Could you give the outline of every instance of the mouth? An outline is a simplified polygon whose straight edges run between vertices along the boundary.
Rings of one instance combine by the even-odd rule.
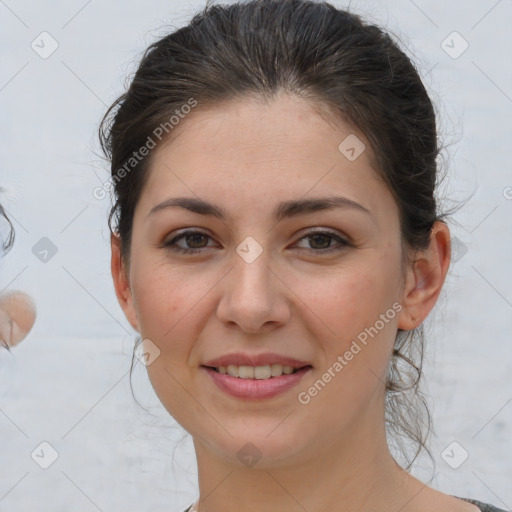
[[[297,387],[305,375],[313,370],[313,366],[293,360],[282,360],[285,364],[277,363],[265,364],[249,365],[246,357],[242,362],[247,364],[220,364],[222,361],[201,365],[201,369],[206,373],[218,390],[231,397],[245,400],[260,400],[273,398]]]
[[[266,380],[278,378],[284,375],[291,375],[300,371],[306,368],[311,368],[311,365],[307,365],[299,367],[294,367],[290,365],[274,364],[267,365],[255,366],[239,365],[233,365],[213,367],[214,366],[204,366],[204,367],[220,374],[242,379],[261,380]]]

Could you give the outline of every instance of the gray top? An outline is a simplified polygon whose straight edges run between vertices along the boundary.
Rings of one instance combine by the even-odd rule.
[[[490,504],[488,504],[472,499],[459,497],[457,496],[453,496],[455,497],[471,503],[477,506],[483,512],[510,512],[503,509],[498,508]]]
[[[468,498],[464,498],[456,496],[452,496],[457,498],[471,503],[475,505],[479,508],[480,508],[481,512],[510,512],[512,511],[507,511],[503,509],[498,508],[490,504],[485,503],[472,499]],[[187,508],[184,512],[189,512],[192,506],[191,504],[191,506]]]

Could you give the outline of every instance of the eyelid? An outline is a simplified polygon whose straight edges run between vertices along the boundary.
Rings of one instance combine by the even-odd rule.
[[[298,248],[303,250],[319,254],[324,253],[334,252],[353,245],[350,239],[346,236],[339,234],[339,233],[328,228],[316,227],[315,228],[311,228],[306,231],[302,232],[298,239],[296,240],[295,244],[311,236],[318,235],[325,235],[330,236],[333,240],[338,242],[343,247],[339,248],[335,246],[324,249],[316,249]]]
[[[338,241],[338,248],[336,245],[325,249],[319,249],[297,248],[318,255],[339,251],[352,245],[351,241],[345,236],[337,233],[329,228],[313,227],[302,232],[298,239],[294,242],[295,244],[311,236],[318,235],[326,235]],[[208,231],[201,228],[194,228],[188,227],[174,233],[170,239],[163,242],[161,247],[183,254],[198,254],[213,246],[207,246],[199,248],[184,248],[177,246],[177,241],[182,239],[189,235],[203,235],[214,241],[215,239]]]
[[[301,235],[299,239],[306,236],[317,234],[326,234],[334,236],[332,237],[337,237],[341,239],[347,243],[351,242],[350,241],[349,237],[333,229],[324,227],[318,226],[319,227],[307,228],[306,231],[301,232]]]
[[[161,245],[163,247],[168,247],[180,240],[184,238],[188,235],[203,235],[210,238],[211,240],[215,240],[213,236],[206,230],[202,228],[195,228],[187,227],[189,228],[184,228],[173,233],[173,236],[169,238],[165,238]],[[202,248],[197,250],[204,249]],[[190,249],[191,251],[194,249]]]

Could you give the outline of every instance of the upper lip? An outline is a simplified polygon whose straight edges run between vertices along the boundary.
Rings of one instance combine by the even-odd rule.
[[[203,363],[203,366],[217,368],[224,365],[226,367],[230,365],[241,366],[263,366],[275,364],[279,364],[285,366],[290,366],[296,369],[311,365],[307,361],[303,361],[293,358],[277,354],[269,353],[255,354],[253,355],[241,353],[234,353],[215,358]]]

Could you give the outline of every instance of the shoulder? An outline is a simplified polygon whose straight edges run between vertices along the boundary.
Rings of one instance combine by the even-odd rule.
[[[494,505],[488,504],[474,499],[455,496],[456,497],[463,500],[473,504],[477,506],[481,511],[482,512],[510,512],[503,509],[495,507]]]
[[[473,504],[479,508],[481,512],[511,512],[500,508],[498,508],[493,505],[482,502],[474,499],[466,498],[456,496],[452,496],[456,498]],[[192,508],[192,504],[191,506],[187,508],[184,512],[191,512]]]

